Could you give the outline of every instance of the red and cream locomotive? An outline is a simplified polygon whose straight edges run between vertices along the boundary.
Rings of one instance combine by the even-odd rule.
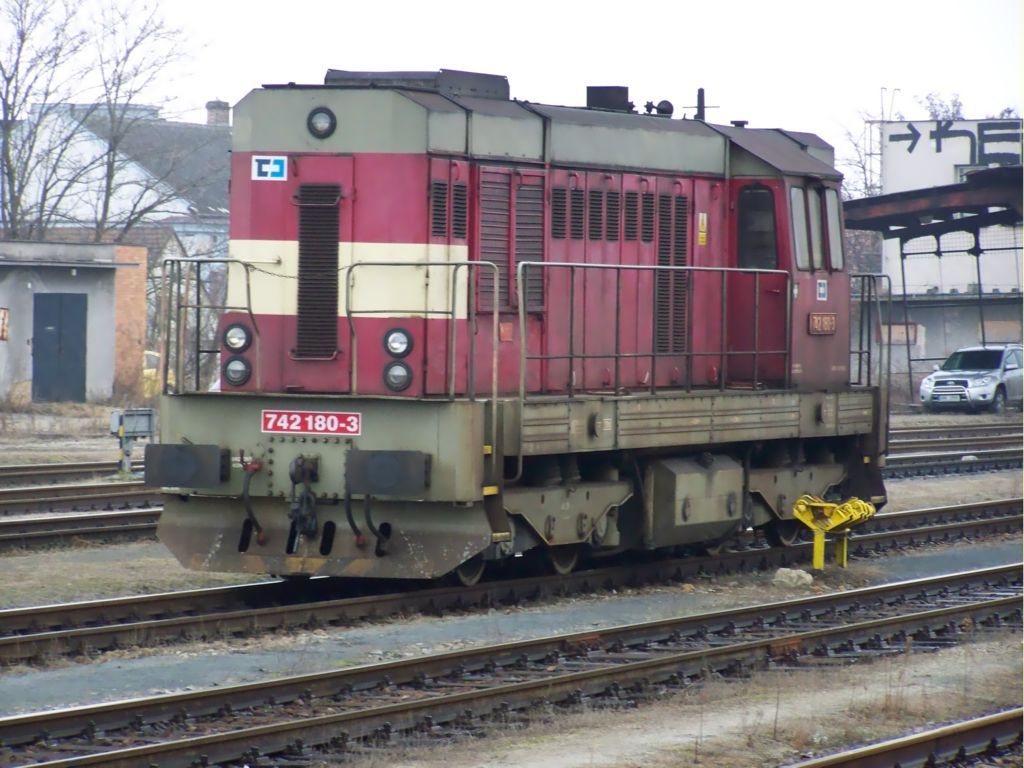
[[[234,110],[229,260],[206,264],[207,274],[227,275],[223,306],[200,307],[203,262],[170,263],[169,366],[161,408],[161,442],[146,449],[147,482],[166,488],[159,536],[186,567],[299,575],[478,579],[487,561],[539,555],[563,573],[585,556],[714,544],[752,526],[785,544],[799,533],[791,505],[805,492],[837,501],[853,495],[882,504],[887,395],[870,342],[851,351],[851,278],[844,260],[839,183],[830,147],[814,135],[670,118],[670,104],[636,115],[622,88],[589,88],[586,109],[510,100],[506,78],[455,71],[374,73],[331,70],[322,85],[265,86],[247,95]],[[218,360],[220,387],[189,386],[205,352]],[[201,316],[217,313],[216,344],[204,349]],[[871,316],[867,290],[858,292],[862,318]]]

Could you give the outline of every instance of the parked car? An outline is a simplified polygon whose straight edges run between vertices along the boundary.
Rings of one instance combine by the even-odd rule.
[[[1016,343],[962,348],[953,353],[941,366],[935,366],[934,372],[922,380],[920,387],[920,400],[926,412],[942,408],[992,411],[1001,414],[1009,402],[1019,406],[1022,402],[1022,346]]]

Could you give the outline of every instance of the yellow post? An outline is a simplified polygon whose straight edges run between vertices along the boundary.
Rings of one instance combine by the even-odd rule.
[[[840,567],[846,567],[848,554],[848,540],[849,530],[854,526],[870,518],[875,512],[875,508],[872,504],[853,498],[841,504],[832,503],[811,495],[803,495],[795,503],[792,510],[794,516],[812,530],[814,538],[812,558],[812,566],[814,570],[824,570],[825,539],[827,532],[837,534],[836,545],[836,559]]]
[[[824,569],[825,555],[825,531],[816,529],[813,532],[813,545],[812,566],[814,570],[820,571]]]

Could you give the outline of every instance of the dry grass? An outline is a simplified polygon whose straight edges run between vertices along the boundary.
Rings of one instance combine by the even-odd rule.
[[[178,564],[159,543],[137,543],[114,546],[85,544],[81,547],[0,557],[0,608],[166,591],[241,583],[260,579],[243,575],[189,571]]]

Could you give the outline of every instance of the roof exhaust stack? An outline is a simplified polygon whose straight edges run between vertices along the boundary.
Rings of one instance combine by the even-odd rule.
[[[701,121],[705,121],[705,93],[704,88],[700,87],[697,93],[697,103],[695,119]]]
[[[632,113],[635,105],[629,101],[628,87],[620,86],[587,86],[587,108]]]

